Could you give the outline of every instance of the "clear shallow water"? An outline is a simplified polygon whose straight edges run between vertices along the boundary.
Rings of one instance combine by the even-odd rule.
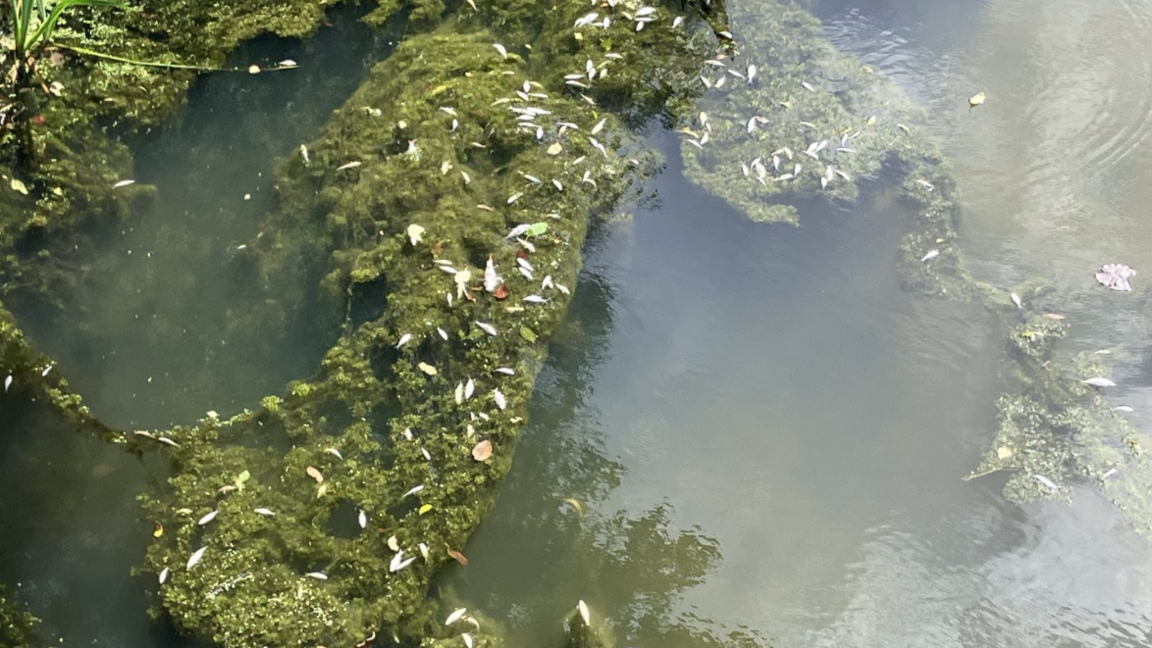
[[[1152,644],[1152,552],[1091,489],[1077,489],[1072,500],[1019,507],[1003,502],[995,479],[961,482],[991,439],[1003,332],[977,308],[925,300],[899,290],[895,247],[908,219],[880,188],[847,212],[807,204],[800,229],[752,224],[682,180],[669,136],[655,131],[649,139],[671,158],[630,220],[606,224],[594,235],[569,322],[556,341],[533,403],[531,422],[496,511],[466,549],[472,565],[448,573],[436,589],[507,625],[511,645],[557,645],[557,623],[581,597],[609,619],[626,646],[702,646],[710,625],[687,614],[760,631],[782,646],[1136,646]],[[963,243],[977,276],[1003,286],[1041,275],[1068,293],[1073,346],[1127,350],[1116,397],[1138,408],[1132,420],[1143,423],[1152,377],[1138,360],[1148,342],[1142,295],[1111,295],[1095,289],[1091,273],[1102,261],[1121,260],[1141,268],[1152,247],[1143,219],[1149,89],[1144,22],[1152,7],[1138,2],[906,2],[819,5],[832,42],[895,78],[928,111],[926,120],[953,162],[964,199]],[[214,349],[228,310],[217,306],[192,342],[175,346],[161,336],[151,352],[109,366],[106,356],[134,350],[141,335],[111,315],[157,298],[174,320],[220,298],[228,268],[210,261],[249,236],[268,197],[257,173],[277,154],[289,154],[328,110],[307,90],[286,91],[273,79],[268,90],[281,99],[249,101],[241,86],[234,105],[193,107],[183,136],[165,135],[139,167],[171,190],[154,222],[130,235],[133,250],[190,244],[136,287],[148,265],[117,264],[103,274],[109,304],[97,299],[89,332],[74,337],[77,382],[100,412],[118,420],[162,423],[245,406],[313,366],[316,359],[271,350],[244,358]],[[162,642],[140,613],[142,581],[124,576],[143,549],[151,524],[137,519],[131,496],[159,471],[109,449],[71,450],[36,470],[49,445],[79,443],[30,414],[3,424],[35,435],[4,435],[5,482],[19,478],[28,489],[0,497],[0,517],[24,521],[3,531],[0,575],[70,639],[125,645]],[[135,640],[122,640],[123,626],[67,623],[68,602],[95,583],[120,593],[92,606],[133,629]],[[188,373],[228,379],[137,383],[181,366]],[[987,90],[988,104],[970,112],[966,97]],[[243,128],[227,130],[224,114],[245,115]],[[144,404],[124,396],[154,388]]]

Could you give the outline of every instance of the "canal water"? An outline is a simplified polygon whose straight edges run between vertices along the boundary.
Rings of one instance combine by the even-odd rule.
[[[878,177],[856,205],[800,204],[800,227],[756,224],[683,179],[675,136],[653,125],[643,137],[669,161],[641,195],[594,229],[568,321],[552,344],[515,462],[495,510],[465,550],[471,562],[435,583],[434,594],[482,612],[504,626],[510,646],[559,646],[558,623],[582,598],[624,646],[720,646],[737,629],[777,646],[1145,646],[1152,641],[1152,548],[1091,485],[1074,486],[1071,497],[1020,506],[1004,501],[996,478],[963,482],[993,438],[1006,330],[980,306],[930,299],[900,289],[897,245],[912,221]],[[813,5],[834,45],[893,78],[926,112],[927,125],[955,170],[962,201],[961,243],[976,278],[1007,289],[1032,278],[1051,282],[1065,298],[1072,348],[1116,350],[1116,402],[1130,405],[1137,430],[1152,424],[1145,273],[1152,273],[1152,235],[1141,207],[1151,202],[1152,154],[1143,143],[1152,129],[1152,2],[1132,0],[825,1]],[[233,414],[297,376],[308,375],[333,333],[312,323],[308,303],[284,309],[283,328],[254,350],[232,352],[229,325],[260,287],[233,285],[226,261],[251,234],[272,193],[267,178],[275,156],[290,155],[356,85],[368,61],[387,54],[387,39],[374,41],[372,57],[326,42],[265,45],[269,57],[290,46],[312,81],[333,76],[329,92],[284,77],[209,80],[197,87],[184,127],[157,136],[138,173],[160,189],[160,207],[116,244],[94,252],[85,321],[56,323],[22,312],[32,338],[61,361],[97,414],[120,426],[189,422],[210,409]],[[133,495],[164,477],[164,465],[78,438],[34,410],[5,408],[0,419],[0,576],[66,645],[184,645],[168,628],[143,614],[151,578],[130,576],[153,528],[138,515]],[[1093,270],[1112,261],[1137,267],[1133,294],[1109,293],[1094,283]],[[967,97],[986,91],[986,104],[970,110]],[[328,35],[355,32],[351,20]]]

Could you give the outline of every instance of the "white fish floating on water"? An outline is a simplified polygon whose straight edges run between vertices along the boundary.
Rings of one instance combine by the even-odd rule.
[[[218,513],[218,509],[216,509],[203,516],[198,520],[197,524],[201,526],[205,525],[213,521],[217,517]]]
[[[261,507],[262,508],[257,508],[253,511],[258,514],[266,517],[270,517],[275,516],[275,513],[271,510],[267,508]]]
[[[412,335],[408,333],[402,335],[395,347],[397,350],[401,348],[405,345],[412,339]]]
[[[207,547],[205,546],[197,550],[191,555],[186,564],[186,569],[190,569],[200,562],[205,552]]]
[[[1034,474],[1033,477],[1036,481],[1045,487],[1053,491],[1058,491],[1059,489],[1058,485],[1049,478],[1043,475],[1038,474]]]
[[[113,185],[114,189],[120,188],[132,185],[136,182],[134,179],[125,179],[117,182]]]
[[[523,223],[516,226],[503,238],[506,240],[514,239],[518,237],[527,232],[530,227],[530,224]]]
[[[1101,479],[1107,479],[1112,476],[1119,473],[1119,468],[1113,467],[1101,475]]]
[[[493,373],[497,373],[510,376],[515,375],[515,370],[511,368],[505,367],[501,367],[493,370]]]
[[[756,77],[757,73],[757,65],[751,64],[747,66],[746,73],[746,84],[751,85]]]
[[[469,633],[461,633],[461,638],[464,643],[466,648],[474,648],[474,641],[472,637]]]
[[[358,522],[361,529],[366,529],[368,524],[368,517],[366,513],[363,509],[360,509],[358,515]]]
[[[420,492],[426,487],[423,483],[412,488],[406,492],[402,495],[402,499]]]
[[[590,131],[591,135],[596,135],[603,130],[607,121],[607,117],[603,118],[594,125]]]
[[[43,369],[41,373],[41,377],[46,377],[50,372],[53,369],[54,365],[50,364]]]
[[[1120,405],[1122,406],[1117,406],[1113,409],[1120,412],[1129,413],[1134,412],[1134,408],[1130,406],[1124,405]]]
[[[335,169],[339,171],[347,170],[359,167],[362,163],[359,161],[351,161],[340,166]]]
[[[7,393],[14,381],[14,377],[10,374],[5,378],[4,385],[4,389],[5,393]]]
[[[573,28],[578,28],[587,26],[594,22],[599,18],[599,14],[596,12],[590,12],[575,21]]]
[[[308,149],[303,143],[300,147],[300,153],[305,166],[310,166],[311,162]]]
[[[590,627],[591,618],[590,615],[590,610],[586,603],[582,600],[579,600],[577,606],[578,612],[581,618],[585,625]]]
[[[322,572],[312,572],[305,574],[305,576],[313,579],[320,580],[328,580],[328,576]]]
[[[443,329],[439,327],[436,328],[438,334],[444,341],[448,341],[448,333]]]
[[[483,322],[476,321],[475,325],[483,331],[490,336],[495,336],[498,334],[496,328],[490,324]]]
[[[676,16],[672,22],[671,29],[676,29],[682,25],[685,20],[685,16]]]
[[[469,378],[464,385],[464,389],[463,394],[465,400],[471,399],[475,391],[475,384],[472,378]]]
[[[534,304],[544,304],[549,302],[549,300],[539,295],[534,294],[524,297],[521,301]]]
[[[493,399],[495,403],[500,410],[505,410],[507,405],[506,399],[505,395],[498,389],[493,390]]]
[[[496,50],[504,59],[508,59],[508,53],[506,47],[499,43],[494,43],[493,46]]]
[[[343,457],[339,450],[333,447],[325,448],[325,452],[343,461]]]
[[[167,566],[159,573],[158,580],[158,584],[162,585],[166,582],[170,574],[170,570]]]
[[[1080,381],[1083,383],[1095,387],[1112,387],[1117,386],[1115,382],[1107,378],[1097,376]]]
[[[405,559],[403,550],[401,550],[391,559],[389,566],[390,573],[395,573],[401,571],[415,561],[416,557],[415,556]]]
[[[1015,293],[1010,293],[1010,297],[1012,301],[1016,306],[1018,308],[1023,309],[1021,297]]]
[[[464,398],[464,385],[461,381],[456,387],[454,391],[454,400],[457,405],[463,404]]]
[[[927,252],[921,259],[922,262],[926,262],[936,257],[940,254],[940,249],[932,249]]]
[[[463,618],[467,611],[467,608],[457,608],[446,618],[445,623],[446,626],[449,626]]]

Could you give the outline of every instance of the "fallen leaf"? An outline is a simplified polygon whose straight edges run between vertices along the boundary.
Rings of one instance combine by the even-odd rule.
[[[10,185],[12,189],[22,194],[26,195],[29,193],[25,183],[18,179],[14,178],[10,181]]]
[[[970,107],[975,107],[981,105],[985,102],[986,96],[985,92],[982,91],[971,97],[970,97],[969,101]]]
[[[258,74],[262,71],[259,65],[254,64],[249,66],[248,71],[251,74]]]
[[[431,511],[434,507],[430,504],[423,504],[418,510],[418,515],[423,515]]]
[[[163,535],[164,531],[162,523],[156,522],[154,525],[154,530],[153,534],[154,538],[159,538]]]
[[[316,468],[312,466],[306,466],[306,473],[312,478],[319,484],[321,484],[324,482],[324,478],[321,472]]]
[[[482,462],[486,461],[493,455],[493,447],[491,441],[487,440],[483,440],[475,445],[471,452],[472,456],[475,461]]]
[[[498,300],[503,300],[507,298],[510,294],[508,288],[504,284],[500,284],[493,292],[493,296]]]
[[[451,548],[447,548],[448,555],[454,559],[463,566],[466,566],[470,563],[466,556],[459,551]]]
[[[429,376],[436,376],[438,372],[436,368],[424,362],[420,362],[418,365],[419,370]]]
[[[562,150],[562,145],[558,142],[554,143],[548,147],[547,152],[550,155],[554,156],[559,154]]]
[[[997,449],[997,457],[1001,460],[1005,460],[1012,457],[1014,453],[1011,449],[1006,446],[1002,446]]]
[[[520,331],[520,335],[524,340],[528,342],[533,343],[537,340],[537,336],[535,332],[530,328],[526,326],[521,326]]]

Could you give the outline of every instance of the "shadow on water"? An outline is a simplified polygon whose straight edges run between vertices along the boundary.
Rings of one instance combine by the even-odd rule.
[[[246,44],[230,57],[229,65],[245,69],[251,62],[266,65],[289,58],[299,63],[299,68],[262,74],[222,73],[202,76],[191,89],[188,108],[180,123],[139,137],[133,143],[137,183],[155,185],[159,191],[154,207],[137,214],[75,253],[74,288],[65,300],[70,309],[63,314],[15,300],[14,310],[39,347],[56,357],[97,414],[114,425],[161,426],[192,420],[212,409],[229,416],[270,393],[278,393],[289,379],[309,374],[335,338],[341,315],[320,304],[316,288],[325,259],[300,259],[298,299],[271,294],[244,247],[257,236],[261,217],[275,205],[273,160],[298,153],[301,143],[313,138],[330,113],[362,82],[371,66],[389,54],[404,25],[400,19],[375,32],[358,20],[363,7],[343,6],[330,13],[331,24],[308,41],[263,37]]]

